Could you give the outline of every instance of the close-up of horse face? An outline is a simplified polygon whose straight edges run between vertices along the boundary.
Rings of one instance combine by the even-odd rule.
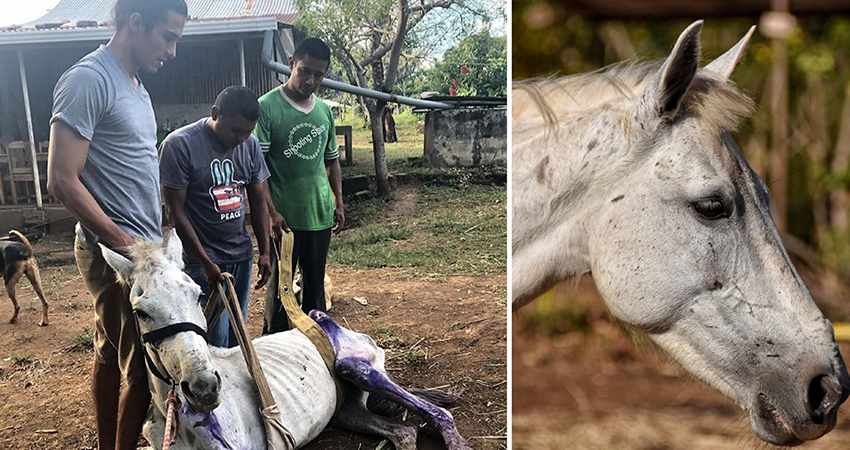
[[[830,325],[818,309],[790,261],[770,215],[767,191],[762,179],[750,169],[730,135],[723,130],[705,130],[696,118],[682,118],[662,132],[655,154],[620,182],[621,186],[591,224],[592,277],[614,316],[643,330],[689,372],[710,384],[748,412],[753,430],[764,441],[789,446],[820,437],[834,427],[839,405],[847,398],[850,382]]]
[[[835,427],[838,408],[850,393],[850,381],[830,324],[817,307],[790,260],[771,216],[767,185],[750,167],[729,132],[752,111],[752,102],[727,81],[745,52],[753,28],[737,45],[705,67],[699,68],[701,20],[690,25],[680,36],[669,57],[662,62],[615,66],[604,73],[530,82],[513,95],[538,105],[546,132],[536,132],[528,124],[515,129],[514,160],[514,306],[520,306],[558,280],[589,272],[605,304],[616,318],[644,332],[686,370],[732,400],[748,414],[753,431],[762,440],[779,445],[795,445],[818,438]],[[532,233],[544,224],[561,228],[562,247],[542,246]],[[558,142],[567,142],[567,161],[553,162]],[[535,200],[545,213],[534,216],[518,205],[534,205]],[[514,123],[533,124],[535,119],[526,116]],[[566,107],[556,101],[567,97]],[[546,261],[561,262],[547,268]]]
[[[771,216],[767,186],[750,168],[733,139],[723,127],[709,120],[713,111],[685,103],[705,101],[697,97],[722,94],[720,87],[732,67],[697,69],[699,54],[698,34],[701,22],[684,31],[672,53],[636,101],[630,152],[643,161],[618,181],[608,202],[589,225],[592,273],[600,293],[614,316],[643,330],[689,372],[713,386],[748,412],[753,430],[763,440],[780,445],[794,445],[820,437],[835,426],[838,407],[850,393],[850,379],[834,339],[832,327],[814,303],[789,258]],[[726,57],[732,66],[740,57],[735,53]],[[707,85],[701,93],[691,93],[700,84]],[[710,84],[718,85],[718,94],[712,94]],[[733,52],[743,51],[745,41]]]

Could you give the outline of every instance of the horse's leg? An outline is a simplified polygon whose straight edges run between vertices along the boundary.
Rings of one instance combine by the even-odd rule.
[[[340,377],[352,383],[359,388],[388,398],[401,404],[424,419],[439,430],[443,437],[448,450],[472,450],[459,434],[452,416],[448,411],[419,398],[409,393],[393,382],[384,374],[363,358],[355,357],[347,357],[337,360],[336,368]]]
[[[335,427],[362,434],[380,435],[394,444],[396,450],[416,450],[416,444],[418,429],[415,425],[409,425],[377,415],[367,410],[365,406],[364,391],[349,389],[344,402],[340,409],[333,417],[330,424]]]
[[[153,449],[160,450],[163,444],[165,432],[165,426],[166,418],[155,405],[151,404],[143,427],[142,434]],[[176,416],[176,431],[177,437],[173,437],[170,447],[171,450],[193,450],[206,449],[211,447],[198,442],[191,428],[187,428]]]
[[[155,405],[151,404],[147,416],[145,423],[143,425],[142,434],[144,437],[153,448],[157,450],[161,449],[163,441],[165,426],[165,419]]]

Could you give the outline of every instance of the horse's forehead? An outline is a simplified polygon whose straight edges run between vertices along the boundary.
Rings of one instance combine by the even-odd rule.
[[[148,267],[142,272],[137,274],[136,283],[146,292],[150,293],[162,291],[167,292],[186,284],[187,276],[181,271],[175,268],[159,266],[152,267]]]

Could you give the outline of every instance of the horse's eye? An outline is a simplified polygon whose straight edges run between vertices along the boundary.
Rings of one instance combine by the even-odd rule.
[[[150,317],[147,313],[140,309],[135,309],[134,312],[139,319],[145,320],[150,319]]]
[[[707,220],[716,220],[729,217],[731,213],[728,208],[726,208],[720,199],[705,199],[707,200],[702,200],[691,203],[691,206],[700,217]]]

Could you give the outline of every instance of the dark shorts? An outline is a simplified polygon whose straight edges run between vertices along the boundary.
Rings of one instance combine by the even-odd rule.
[[[75,257],[78,268],[86,285],[94,298],[95,324],[94,352],[96,361],[101,364],[118,365],[124,379],[129,383],[145,382],[147,376],[146,367],[136,324],[129,298],[129,288],[118,283],[115,271],[108,265],[100,252],[94,251],[78,238],[75,241]]]

